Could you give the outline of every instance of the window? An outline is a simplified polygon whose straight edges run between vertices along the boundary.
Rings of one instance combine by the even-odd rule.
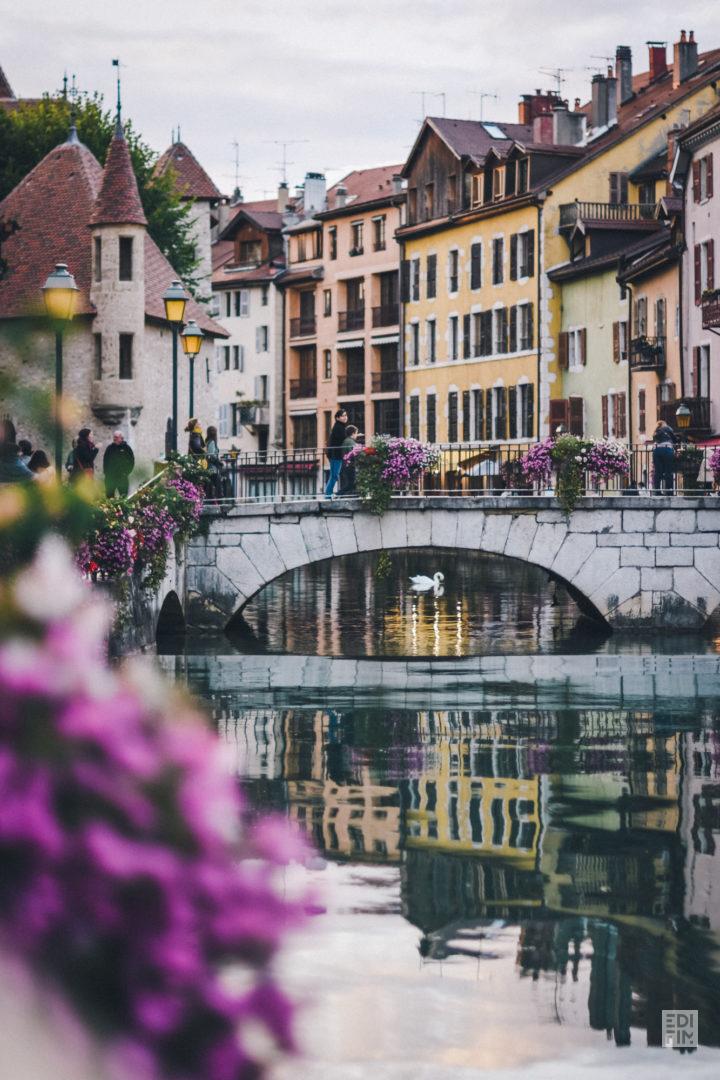
[[[222,351],[223,353],[223,370],[230,370],[231,346],[224,346]]]
[[[266,325],[261,325],[256,327],[256,352],[260,353],[269,351],[269,327]]]
[[[496,439],[505,439],[507,435],[507,390],[503,387],[496,387],[493,391],[493,408],[494,430],[493,434]]]
[[[93,333],[94,355],[94,378],[97,380],[101,379],[103,374],[102,367],[102,335],[99,333]]]
[[[533,322],[534,308],[532,303],[519,305],[518,309],[519,315],[519,340],[518,344],[520,350],[529,350],[533,348]]]
[[[517,175],[516,192],[519,194],[524,193],[528,190],[529,170],[529,162],[527,158],[522,158],[518,160],[517,171]]]
[[[692,348],[691,353],[690,387],[692,398],[709,398],[710,348],[707,344]]]
[[[435,299],[437,287],[437,254],[430,254],[427,258],[426,293],[427,299]]]
[[[655,336],[663,339],[666,335],[666,302],[664,298],[658,298],[655,302]]]
[[[693,201],[697,203],[713,197],[713,157],[711,153],[702,158],[693,162],[692,170],[693,190]]]
[[[515,159],[512,159],[506,162],[505,171],[505,184],[504,193],[506,197],[512,197],[515,193],[516,179],[517,163]]]
[[[649,181],[638,184],[638,202],[643,207],[654,207],[655,203],[655,181]],[[645,211],[640,211],[644,215]]]
[[[647,297],[638,297],[635,302],[634,324],[636,335],[640,337],[646,336],[648,331],[647,308]]]
[[[410,297],[412,301],[420,301],[420,259],[416,257],[411,262],[411,295]]]
[[[337,230],[336,226],[330,226],[328,230],[329,250],[329,259],[333,260],[337,259]]]
[[[627,434],[626,411],[626,393],[612,392],[601,397],[602,431],[604,437],[624,438]]]
[[[568,429],[570,434],[580,436],[584,435],[584,398],[577,396],[572,396],[568,398]]]
[[[257,400],[264,403],[268,401],[268,375],[264,374],[256,378],[255,385],[255,395]]]
[[[323,378],[326,380],[332,380],[332,353],[330,349],[325,349],[323,352]]]
[[[586,328],[579,328],[568,331],[568,370],[573,371],[577,371],[586,365],[587,360],[586,337]]]
[[[239,263],[243,266],[258,264],[262,261],[261,244],[260,240],[248,240],[239,242]]]
[[[448,288],[450,293],[457,293],[459,286],[459,253],[457,249],[449,251],[448,280]]]
[[[472,397],[473,440],[478,441],[484,439],[484,422],[483,399],[483,393],[482,389],[474,389],[471,391]]]
[[[628,325],[627,321],[617,321],[613,323],[613,362],[618,363],[628,360]]]
[[[518,386],[519,396],[519,438],[530,439],[534,437],[534,387],[532,383],[525,383]]]
[[[471,202],[473,207],[482,205],[483,201],[483,197],[484,177],[482,173],[472,175],[471,182]]]
[[[611,172],[609,175],[609,202],[613,205],[627,204],[628,200],[628,174],[621,172]]]
[[[133,377],[133,334],[120,333],[119,338],[119,378],[125,380],[131,380]]]
[[[419,353],[419,323],[413,323],[410,327],[411,360],[411,364],[414,366],[418,366],[420,358]]]
[[[232,295],[229,291],[225,293],[225,316],[230,318],[232,311]]]
[[[269,287],[267,285],[263,285],[261,291],[261,306],[268,306],[269,291]]]
[[[332,312],[332,293],[331,289],[323,289],[323,313],[325,317],[331,316]]]
[[[471,357],[472,353],[471,346],[471,315],[466,313],[463,317],[463,330],[462,353],[463,359],[467,359]]]
[[[643,435],[646,431],[646,393],[645,389],[640,389],[638,392],[638,433]]]
[[[455,443],[458,441],[458,394],[455,390],[448,393],[448,442]]]
[[[504,258],[504,240],[501,236],[493,239],[493,260],[492,281],[493,285],[503,284],[504,270],[503,266]]]
[[[470,391],[464,390],[462,396],[462,440],[467,443],[471,438],[470,423]]]
[[[489,310],[480,313],[479,320],[480,323],[479,336],[476,340],[475,345],[476,355],[485,356],[491,355],[493,351],[493,312]]]
[[[528,230],[522,233],[512,235],[510,239],[510,279],[515,280],[534,276],[534,230]]]
[[[494,334],[493,349],[494,353],[506,353],[508,350],[508,313],[506,308],[500,308],[493,311]]]
[[[241,370],[241,346],[235,344],[232,348],[232,365],[234,370],[239,371]]]
[[[700,244],[696,244],[694,250],[695,276],[695,304],[700,305],[704,292],[714,291],[714,240],[711,239]]]
[[[431,220],[434,214],[434,183],[429,183],[425,185],[424,192],[424,214],[425,220]]]
[[[97,282],[102,280],[102,237],[94,237],[94,280]]]
[[[317,416],[313,414],[304,416],[291,416],[293,447],[296,449],[315,449],[317,442]]]
[[[475,290],[480,289],[482,285],[482,243],[476,242],[471,245],[470,289]]]
[[[351,224],[351,248],[349,252],[350,256],[355,256],[363,254],[363,231],[364,223],[360,221]]]
[[[409,419],[410,437],[416,439],[420,439],[420,400],[418,395],[414,395],[410,398],[409,407]]]
[[[427,324],[428,359],[429,363],[436,363],[436,323],[434,319],[428,319]]]
[[[503,197],[504,193],[504,188],[505,170],[501,167],[497,167],[493,173],[493,200],[497,200]]]
[[[428,442],[433,443],[437,442],[436,415],[436,395],[428,392],[426,400],[426,438]]]
[[[449,360],[457,360],[459,353],[459,320],[457,315],[449,316]]]
[[[238,290],[234,294],[234,312],[236,317],[249,317],[249,290]]]
[[[119,237],[119,280],[124,281],[131,281],[133,278],[133,237]]]
[[[373,218],[373,246],[375,251],[384,251],[386,248],[386,218],[384,215]]]

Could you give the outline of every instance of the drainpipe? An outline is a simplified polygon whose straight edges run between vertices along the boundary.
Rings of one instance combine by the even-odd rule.
[[[628,327],[627,339],[628,359],[627,357],[628,369],[627,381],[628,389],[628,406],[627,410],[628,430],[628,446],[631,451],[632,445],[632,416],[633,412],[632,385],[631,344],[633,337],[633,329],[632,322],[634,302],[634,294],[633,287],[628,281],[625,285],[628,295],[628,317],[627,321]],[[630,455],[631,464],[634,461],[632,453]],[[631,469],[631,480],[636,480],[633,475]]]
[[[685,242],[679,249],[679,263],[678,280],[679,293],[678,297],[679,317],[678,337],[679,357],[680,381],[680,399],[684,401],[685,393],[685,378],[684,374],[685,366],[684,319],[684,305],[683,300],[684,294],[683,261],[683,253],[687,246]]]
[[[283,449],[287,449],[287,427],[286,412],[287,408],[286,387],[286,296],[287,292],[286,288],[281,287],[278,291],[281,297],[281,315],[282,321],[281,344],[281,392],[280,445]]]
[[[398,288],[400,301],[399,338],[398,350],[399,382],[399,427],[401,436],[406,436],[405,409],[405,312],[406,303],[403,298],[402,287],[402,273],[401,268],[399,274]],[[405,241],[401,237],[398,241],[400,252],[400,267],[405,259]]]
[[[536,302],[537,310],[537,368],[536,372],[537,392],[536,418],[537,440],[540,441],[541,435],[541,403],[542,399],[541,390],[542,366],[542,317],[541,310],[542,294],[541,281],[543,261],[542,256],[542,220],[543,203],[547,193],[544,192],[538,195],[537,210],[537,298]]]

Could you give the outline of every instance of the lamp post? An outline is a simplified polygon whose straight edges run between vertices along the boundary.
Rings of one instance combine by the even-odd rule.
[[[166,318],[171,326],[173,338],[172,395],[172,449],[176,454],[178,445],[177,394],[178,364],[178,337],[180,325],[183,321],[186,303],[189,299],[180,281],[174,280],[163,295]]]
[[[194,361],[201,348],[204,335],[201,329],[194,320],[189,320],[180,335],[184,352],[189,361],[189,416],[193,418],[194,412]]]
[[[687,405],[682,401],[675,411],[675,416],[678,428],[681,429],[687,429],[690,425],[691,415],[691,411]]]
[[[73,317],[76,305],[78,290],[74,277],[70,273],[66,264],[58,263],[53,271],[48,277],[42,289],[45,308],[55,330],[55,465],[58,481],[62,477],[63,434],[60,412],[63,387],[63,337],[65,326]]]

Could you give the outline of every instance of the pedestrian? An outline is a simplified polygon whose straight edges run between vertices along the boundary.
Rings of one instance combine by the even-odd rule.
[[[676,436],[672,428],[663,421],[659,421],[654,429],[652,440],[654,444],[653,451],[653,490],[658,493],[662,489],[672,493],[674,478],[675,452]]]
[[[356,426],[348,424],[346,428],[346,435],[341,448],[342,452],[341,467],[338,487],[339,497],[350,496],[357,494],[356,479],[356,468],[355,461],[346,462],[344,457],[359,445],[360,435]]]
[[[7,417],[2,423],[0,431],[0,484],[11,483],[28,482],[33,480],[33,475],[25,463],[20,460],[14,425]]]
[[[207,428],[205,444],[205,450],[208,462],[207,483],[208,497],[214,499],[221,499],[221,474],[222,466],[218,444],[217,428],[211,425]]]
[[[18,451],[18,455],[20,459],[24,464],[29,466],[30,459],[32,455],[32,446],[29,440],[25,439],[21,439],[17,441]]]
[[[71,449],[68,454],[65,463],[65,469],[68,475],[68,478],[71,478],[74,471],[76,462],[75,453],[77,445],[77,438],[72,438]]]
[[[129,478],[134,469],[135,463],[133,450],[126,441],[121,430],[116,430],[113,434],[112,442],[106,448],[103,459],[103,467],[106,496],[111,499],[116,494],[121,497],[127,497],[129,489]]]
[[[74,462],[70,480],[77,482],[83,476],[94,477],[95,465],[95,460],[100,448],[93,442],[91,429],[86,427],[79,430],[74,452]]]
[[[339,478],[343,458],[342,445],[345,439],[348,422],[348,414],[344,408],[339,408],[335,413],[333,427],[330,434],[326,452],[329,462],[329,475],[325,491],[326,497],[331,498],[336,484]]]
[[[29,470],[34,474],[36,481],[46,483],[54,482],[54,475],[50,461],[43,450],[39,449],[33,452],[29,460],[28,465]]]
[[[201,427],[197,418],[191,418],[186,425],[185,430],[188,435],[188,455],[202,456],[205,452],[205,441],[203,437]]]

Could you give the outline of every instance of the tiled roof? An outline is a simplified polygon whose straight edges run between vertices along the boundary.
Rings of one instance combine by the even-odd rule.
[[[511,123],[454,119],[442,117],[427,117],[407,160],[403,168],[403,175],[407,175],[407,171],[422,138],[428,128],[434,130],[458,158],[468,158],[477,164],[482,164],[489,150],[493,147],[502,154],[508,150],[514,141],[525,143],[531,143],[533,139],[533,126]],[[492,132],[496,129],[503,133],[504,138],[500,138]]]
[[[19,317],[42,308],[41,286],[57,262],[66,262],[80,289],[77,307],[77,314],[95,313],[89,297],[91,277],[91,245],[88,224],[102,182],[103,170],[91,151],[79,142],[65,142],[46,155],[0,204],[0,221],[17,223],[18,229],[2,244],[2,254],[9,267],[0,284],[0,317]]]
[[[144,247],[145,253],[145,310],[148,317],[165,322],[165,311],[162,297],[164,292],[177,275],[169,262],[149,235],[146,235]],[[186,305],[185,320],[195,319],[205,333],[215,336],[226,337],[230,335],[207,314],[206,310],[191,298]]]
[[[332,209],[338,186],[344,186],[347,190],[347,205],[364,203],[379,199],[386,199],[394,193],[393,177],[400,175],[402,168],[402,164],[397,164],[352,171],[328,190],[328,207]]]
[[[155,172],[161,176],[171,168],[175,170],[176,177],[176,188],[181,195],[195,199],[219,200],[222,196],[217,187],[186,145],[181,142],[174,142],[160,157],[155,167]]]
[[[127,143],[122,135],[116,134],[111,141],[104,170],[101,189],[90,221],[90,225],[119,224],[129,224],[146,225],[147,221],[142,205]]]
[[[230,265],[221,266],[214,271],[212,277],[212,284],[218,288],[234,286],[241,284],[249,284],[273,281],[279,275],[285,273],[285,265],[278,265],[274,262],[261,264],[252,268],[244,267],[234,268]]]
[[[222,240],[231,239],[234,235],[239,225],[246,220],[250,220],[260,228],[267,231],[280,231],[283,226],[283,215],[277,210],[277,199],[270,199],[238,203],[233,209],[234,213],[220,234]]]
[[[212,244],[211,251],[211,258],[213,271],[224,265],[234,257],[234,243],[230,240],[219,240]]]

